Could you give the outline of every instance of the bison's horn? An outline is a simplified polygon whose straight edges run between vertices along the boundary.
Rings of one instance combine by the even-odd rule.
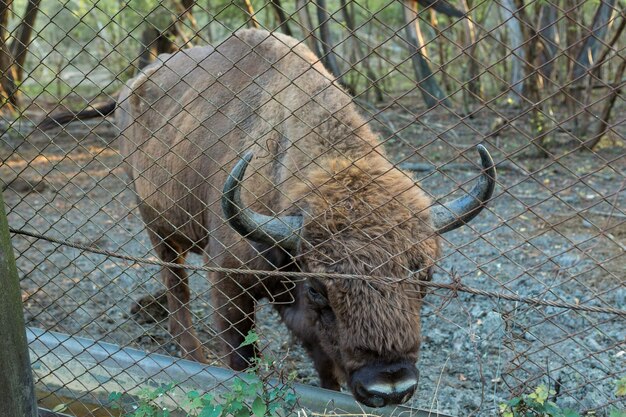
[[[225,183],[222,200],[222,210],[231,227],[241,235],[253,241],[262,242],[272,245],[278,245],[287,250],[297,250],[299,243],[303,220],[302,216],[270,216],[258,213],[244,206],[241,200],[241,185],[247,166],[254,155],[249,151],[233,168]]]
[[[484,207],[486,202],[491,198],[495,187],[496,179],[496,171],[493,160],[485,147],[479,144],[477,148],[480,155],[483,172],[477,183],[470,192],[466,195],[443,205],[438,205],[431,210],[431,214],[434,227],[439,234],[447,232],[457,228],[467,223],[477,216]]]

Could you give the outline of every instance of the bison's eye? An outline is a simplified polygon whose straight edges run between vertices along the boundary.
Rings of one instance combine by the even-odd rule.
[[[328,304],[328,299],[316,289],[312,286],[308,284],[307,294],[309,298],[312,302],[320,307],[326,307]]]

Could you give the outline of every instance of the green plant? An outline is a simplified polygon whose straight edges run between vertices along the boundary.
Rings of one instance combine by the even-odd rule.
[[[618,380],[615,381],[616,389],[615,395],[618,397],[626,396],[626,376],[624,376]]]
[[[283,381],[277,384],[269,382],[270,373],[268,371],[274,369],[274,361],[269,358],[255,358],[255,362],[250,369],[234,378],[230,386],[230,391],[221,395],[191,391],[183,394],[181,399],[175,398],[181,394],[175,392],[176,384],[169,384],[154,388],[142,388],[136,395],[137,399],[133,405],[133,411],[122,416],[127,417],[169,417],[173,411],[178,411],[188,417],[223,417],[227,416],[240,417],[275,417],[279,415],[287,415],[295,405],[297,398],[291,384],[294,378],[293,374],[286,378],[279,378]],[[108,397],[115,407],[121,408],[123,394],[119,392],[114,392]],[[249,345],[258,341],[258,336],[253,332],[249,332],[241,346]],[[171,408],[164,405],[166,395],[180,405]]]
[[[616,388],[615,393],[616,397],[622,397],[626,396],[626,376],[625,376],[615,381]],[[612,408],[609,413],[609,417],[626,417],[626,410],[622,409]]]
[[[507,402],[499,405],[501,417],[581,417],[577,412],[569,409],[561,409],[558,405],[553,402],[548,400],[549,395],[555,395],[554,391],[550,390],[543,384],[537,387],[532,393],[513,398]]]
[[[547,399],[556,392],[541,384],[532,393],[519,396],[499,405],[500,415],[503,417],[580,417],[579,413],[570,409],[562,409],[555,403]],[[626,396],[626,376],[614,382],[616,386],[615,393],[616,397]],[[612,408],[609,412],[609,417],[626,417],[626,410],[622,409]]]

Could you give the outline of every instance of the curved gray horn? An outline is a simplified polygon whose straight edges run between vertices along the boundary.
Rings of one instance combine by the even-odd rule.
[[[492,195],[496,184],[496,170],[493,160],[485,147],[478,144],[477,149],[480,155],[483,172],[477,183],[468,194],[464,196],[445,204],[434,207],[431,211],[431,216],[435,230],[440,234],[450,231],[466,224],[478,215]]]
[[[240,187],[247,167],[253,155],[250,151],[234,166],[223,187],[222,208],[225,217],[233,229],[243,236],[251,240],[272,245],[278,245],[287,250],[297,250],[299,243],[303,220],[301,216],[284,216],[280,217],[264,215],[247,208],[242,204]]]

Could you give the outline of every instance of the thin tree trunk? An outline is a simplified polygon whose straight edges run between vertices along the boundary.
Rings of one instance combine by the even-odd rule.
[[[193,13],[193,9],[197,2],[197,0],[183,0],[175,3],[178,9],[179,13],[174,21],[172,25],[172,31],[177,32],[180,37],[184,39],[184,45],[188,46],[192,46],[193,42],[200,36],[200,29],[196,19]],[[190,37],[185,35],[185,27],[189,27],[193,31],[193,35]],[[183,24],[186,19],[187,23]]]
[[[212,27],[211,23],[215,20],[213,15],[212,17],[209,11],[212,10],[212,1],[210,0],[206,0],[206,8],[205,10],[209,16],[209,18],[205,28],[208,43],[213,45],[213,34]]]
[[[467,79],[467,90],[469,94],[463,94],[467,97],[466,101],[468,106],[470,101],[474,101],[478,100],[482,102],[482,91],[479,76],[479,68],[477,55],[477,45],[476,26],[470,14],[470,8],[467,0],[462,0],[461,4],[466,17],[463,21],[465,28],[465,38],[463,46],[463,51],[469,59]]]
[[[194,39],[199,33],[200,29],[192,12],[197,0],[180,0],[175,3],[178,13],[172,17],[172,21],[170,25],[162,31],[150,25],[142,32],[141,42],[142,44],[137,67],[142,69],[154,61],[159,54],[166,53],[172,53],[180,49],[185,46],[191,46],[193,39],[188,36],[185,32],[183,23],[185,19],[194,31]],[[174,41],[180,38],[180,44]]]
[[[197,23],[195,19],[195,17],[193,17],[193,8],[195,5],[197,1],[195,0],[181,0],[180,5],[182,6],[182,10],[179,16],[179,20],[182,20],[183,18],[187,18],[195,27],[197,30]]]
[[[12,58],[9,50],[6,44],[3,43],[0,47],[0,109],[5,109],[11,111],[15,111],[17,107],[17,88],[13,80],[14,77],[11,75],[12,67]]]
[[[10,73],[13,69],[13,58],[10,49],[6,42],[7,36],[7,29],[12,0],[0,0],[0,101],[0,108],[13,112],[17,106],[16,93],[17,89],[14,81],[15,77]]]
[[[577,41],[580,37],[581,26],[578,22],[580,13],[579,9],[579,5],[577,2],[565,8],[565,26],[561,32],[565,32],[565,40],[566,48],[565,53],[567,57],[567,66],[565,74],[562,78],[564,81],[569,80],[572,72],[573,64],[575,60]],[[575,112],[576,104],[569,88],[562,88],[563,98],[565,106],[569,114],[573,114]],[[574,118],[574,124],[576,128],[578,120]]]
[[[430,8],[431,11],[435,11],[446,15],[450,17],[463,17],[465,13],[455,8],[446,0],[416,0],[425,9]]]
[[[247,25],[252,28],[259,28],[260,26],[258,21],[257,20],[254,9],[251,3],[251,0],[243,0],[244,2],[245,9],[248,16],[247,20],[246,21]]]
[[[436,12],[434,9],[430,9],[431,26],[435,33],[435,39],[438,39],[437,46],[437,52],[438,58],[441,68],[441,72],[442,76],[441,80],[445,90],[448,91],[452,91],[452,87],[449,76],[446,71],[446,62],[447,62],[445,50],[445,40],[439,27],[439,24]]]
[[[509,60],[511,64],[510,85],[510,89],[508,97],[514,105],[520,105],[522,100],[523,90],[523,70],[525,58],[524,47],[523,49],[524,39],[522,29],[519,19],[514,15],[519,11],[513,0],[501,0],[501,6],[502,17],[508,30],[509,40],[509,45],[512,55]]]
[[[596,66],[600,66],[604,63],[608,56],[610,52],[614,50],[613,48],[616,43],[620,38],[622,33],[626,27],[626,9],[622,9],[621,14],[622,20],[618,28],[611,39],[606,43],[606,47],[602,55],[598,58]]]
[[[301,27],[303,34],[303,38],[308,47],[319,57],[323,56],[322,55],[316,37],[314,36],[313,25],[311,17],[308,8],[308,0],[296,0],[297,13],[299,17],[299,23]]]
[[[341,11],[348,33],[346,38],[345,43],[352,46],[347,52],[349,59],[349,63],[352,67],[359,58],[360,53],[360,45],[354,34],[355,28],[354,21],[349,9],[349,5],[352,5],[353,0],[349,0],[349,3],[346,3],[346,0],[340,0],[340,7]]]
[[[6,39],[8,34],[7,32],[9,17],[9,13],[11,12],[12,0],[0,0],[0,40]]]
[[[282,6],[281,0],[270,0],[272,6],[275,12],[277,19],[279,23],[279,26],[284,33],[289,36],[293,36],[293,35],[288,23],[289,18],[287,16]]]
[[[527,15],[527,9],[523,7],[523,0],[518,0],[518,7],[516,11],[518,22],[524,23],[522,31],[523,37],[526,41],[523,43],[525,62],[524,98],[531,104],[530,115],[532,143],[536,146],[540,157],[549,157],[548,148],[550,144],[553,130],[545,128],[548,121],[545,109],[546,102],[542,100],[543,82],[538,63],[540,60],[539,56],[542,52],[542,44],[538,33]]]
[[[15,32],[16,34],[10,46],[11,53],[15,61],[14,62],[15,67],[11,75],[15,77],[14,81],[18,83],[23,80],[24,68],[24,64],[27,56],[29,44],[31,43],[34,26],[39,10],[41,0],[29,0],[24,16]]]
[[[341,71],[338,64],[336,55],[334,51],[334,46],[329,26],[330,17],[326,9],[326,0],[316,0],[317,18],[318,16],[320,40],[324,54],[324,61],[332,73],[341,84],[344,84],[341,79]]]
[[[591,28],[584,36],[584,40],[578,41],[583,44],[575,58],[572,69],[570,88],[570,93],[573,98],[573,107],[575,130],[575,135],[581,139],[587,135],[589,126],[588,119],[591,112],[588,104],[591,93],[591,77],[588,77],[592,70],[597,71],[600,69],[597,60],[601,52],[603,42],[607,34],[614,8],[615,0],[600,0],[600,4],[594,16]],[[577,83],[581,83],[586,79],[589,81],[585,84],[590,87],[585,90],[576,90],[572,89]]]
[[[538,33],[543,44],[542,52],[538,57],[539,70],[542,76],[547,79],[551,78],[554,67],[554,60],[558,52],[558,38],[557,34],[558,10],[552,3],[545,3],[541,5]]]
[[[415,23],[417,16],[417,2],[414,0],[404,0],[402,7],[405,19],[405,31],[406,41],[409,45],[411,54],[411,58],[416,78],[417,85],[421,92],[424,100],[429,109],[434,107],[440,103],[449,106],[449,102],[446,96],[437,83],[427,61],[421,53],[421,46],[418,41],[417,33]]]
[[[614,80],[614,84],[619,86],[613,89],[610,94],[605,100],[605,105],[594,133],[590,139],[583,143],[582,151],[586,149],[591,150],[598,144],[607,131],[609,127],[611,113],[617,98],[621,91],[620,86],[624,84],[622,78],[626,69],[626,60],[622,60],[616,72]]]
[[[583,45],[578,54],[573,65],[572,76],[571,78],[573,82],[579,81],[586,75],[588,70],[592,68],[596,62],[601,49],[609,27],[614,9],[615,0],[601,0],[593,20],[591,30],[586,34]]]
[[[354,65],[361,62],[365,70],[368,83],[368,89],[373,87],[374,89],[377,102],[381,102],[383,99],[382,91],[376,82],[377,78],[369,63],[369,56],[363,56],[363,52],[359,41],[355,35],[355,22],[349,6],[352,4],[352,0],[347,5],[345,0],[340,0],[340,4],[342,12],[347,28],[349,32],[348,39],[353,46],[350,52],[350,66]],[[352,86],[353,94],[356,95],[355,87]]]
[[[535,80],[537,101],[541,99],[539,91],[544,92],[544,95],[552,96],[552,98],[542,103],[541,108],[543,109],[548,108],[549,113],[553,113],[551,107],[554,102],[552,93],[546,89],[552,89],[554,84],[550,81],[554,73],[555,63],[559,47],[559,39],[557,31],[557,25],[559,16],[557,7],[550,3],[544,3],[540,6],[539,13],[539,19],[537,31],[533,33],[532,44],[535,44],[536,51],[531,50],[526,54],[529,56],[534,53],[536,57],[536,67],[537,73],[533,73]],[[549,145],[550,140],[552,135],[544,133],[543,137],[538,141],[541,148],[546,149]],[[544,125],[540,127],[546,133],[551,129],[546,129]],[[528,81],[532,84],[532,79]]]
[[[353,95],[356,95],[357,88],[360,77],[362,75],[360,71],[356,71],[355,68],[361,56],[360,49],[360,45],[354,34],[354,22],[348,6],[352,4],[352,0],[350,0],[349,4],[344,0],[340,0],[340,9],[348,32],[346,37],[343,42],[347,47],[347,51],[343,59],[348,61],[348,66],[352,71],[348,77],[348,72],[344,79],[347,84],[348,90],[352,92]],[[367,76],[365,76],[366,82],[367,84]]]
[[[143,30],[141,37],[141,49],[137,66],[137,68],[141,70],[150,64],[156,57],[158,53],[157,50],[157,43],[160,33],[155,27],[150,27]]]
[[[177,47],[167,34],[163,34],[157,29],[152,26],[150,26],[143,31],[141,41],[142,45],[137,66],[138,69],[142,69],[154,61],[157,56],[162,53],[171,53],[177,50]]]
[[[416,13],[413,21],[416,33],[417,41],[420,46],[419,53],[424,57],[427,62],[431,60],[426,46],[426,42],[421,29],[421,22],[420,24],[421,17],[418,11],[418,7],[416,2],[415,9]]]

